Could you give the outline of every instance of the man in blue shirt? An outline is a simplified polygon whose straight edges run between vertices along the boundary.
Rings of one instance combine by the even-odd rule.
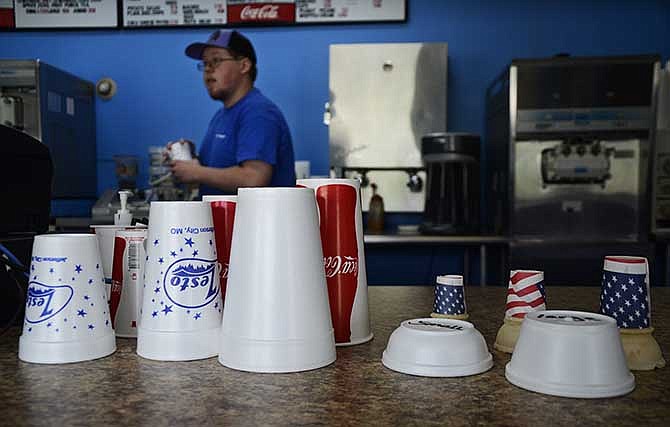
[[[218,30],[213,33],[205,43],[193,43],[185,49],[186,56],[201,60],[197,68],[203,72],[204,82],[211,98],[222,102],[223,106],[211,120],[199,152],[199,161],[175,161],[171,162],[173,175],[182,183],[200,183],[200,194],[236,194],[238,187],[269,186],[295,186],[294,154],[289,128],[279,108],[254,87],[257,72],[255,51],[251,43],[245,36],[234,30]]]

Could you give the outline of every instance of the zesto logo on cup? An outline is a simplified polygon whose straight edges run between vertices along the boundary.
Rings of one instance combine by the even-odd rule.
[[[186,258],[177,261],[170,265],[167,270],[164,277],[163,286],[167,296],[172,302],[181,307],[186,308],[198,308],[206,306],[214,300],[218,294],[220,288],[214,280],[216,260],[210,260],[195,258]]]
[[[260,21],[265,22],[271,21],[278,22],[293,22],[295,18],[295,3],[276,3],[272,4],[266,3],[259,3],[257,4],[229,4],[228,9],[228,22],[233,23]]]

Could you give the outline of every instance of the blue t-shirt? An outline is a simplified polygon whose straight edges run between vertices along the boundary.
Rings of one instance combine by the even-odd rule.
[[[199,154],[201,164],[211,167],[224,168],[239,165],[246,160],[261,160],[274,166],[270,186],[295,186],[294,152],[289,128],[279,108],[256,88],[252,88],[243,98],[230,108],[222,107],[213,117],[203,140]],[[222,190],[205,185],[200,185],[200,195],[215,194],[226,194]]]

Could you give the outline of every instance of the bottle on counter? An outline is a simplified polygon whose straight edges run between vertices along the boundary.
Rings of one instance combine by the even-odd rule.
[[[384,204],[383,199],[377,192],[377,185],[373,182],[371,186],[373,194],[371,198],[368,212],[367,223],[368,232],[379,234],[383,233],[384,227]]]

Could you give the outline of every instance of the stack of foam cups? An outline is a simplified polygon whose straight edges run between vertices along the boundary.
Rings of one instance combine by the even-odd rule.
[[[334,328],[336,345],[341,346],[360,344],[371,340],[373,336],[369,322],[367,276],[366,276],[361,202],[359,181],[351,179],[299,179],[297,185],[314,189],[318,207],[324,267],[327,281],[331,315]]]
[[[510,278],[508,286],[506,309],[503,324],[499,330],[493,347],[501,352],[512,353],[518,339],[522,322],[526,315],[531,312],[545,310],[546,308],[546,299],[544,285],[544,272],[535,270],[512,270],[510,273]]]
[[[137,354],[145,358],[159,360],[194,360],[217,356],[222,313],[222,305],[217,266],[215,237],[211,209],[205,202],[152,202],[150,209],[149,228],[146,252],[145,276],[138,334]]]
[[[314,190],[305,188],[241,188],[238,193],[230,258],[230,265],[221,336],[219,362],[228,368],[256,372],[293,372],[313,369],[328,365],[336,359],[334,337],[328,302],[328,298]]]

